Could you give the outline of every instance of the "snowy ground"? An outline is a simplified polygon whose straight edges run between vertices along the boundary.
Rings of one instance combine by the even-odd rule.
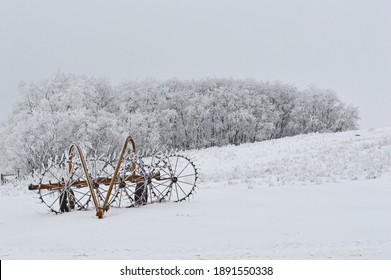
[[[93,210],[59,215],[48,214],[44,206],[38,203],[24,185],[0,187],[0,259],[7,259],[391,259],[391,128],[329,134],[306,135],[258,143],[209,149],[189,152],[201,170],[201,178],[198,193],[189,202],[153,204],[133,209],[111,209],[101,221],[96,218]]]

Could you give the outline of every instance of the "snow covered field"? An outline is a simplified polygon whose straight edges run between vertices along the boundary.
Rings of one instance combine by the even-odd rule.
[[[8,185],[0,186],[0,259],[7,259],[391,259],[391,128],[355,131],[332,134],[313,134],[238,146],[230,146],[188,152],[200,169],[201,176],[197,193],[189,202],[152,204],[134,209],[112,209],[99,221],[95,216],[93,210],[59,215],[50,214],[26,189],[27,182],[16,186]]]

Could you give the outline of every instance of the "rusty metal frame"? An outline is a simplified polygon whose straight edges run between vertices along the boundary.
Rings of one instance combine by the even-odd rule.
[[[145,179],[143,175],[136,174],[136,149],[134,141],[132,137],[128,136],[125,141],[120,155],[112,178],[94,178],[94,182],[91,178],[82,150],[78,144],[74,143],[70,145],[68,155],[68,166],[67,171],[70,175],[73,170],[73,166],[72,159],[77,155],[81,162],[86,180],[80,180],[72,182],[72,186],[83,187],[88,187],[96,210],[96,216],[100,219],[102,218],[105,211],[108,211],[109,207],[108,205],[112,190],[115,184],[118,183],[117,176],[130,142],[132,146],[132,152],[131,175],[125,177],[123,180],[128,182],[137,183]],[[29,185],[28,190],[37,190],[44,189],[53,190],[67,187],[63,179],[61,182],[53,183],[49,181],[49,183],[34,185]],[[103,205],[100,204],[94,191],[94,183],[109,185],[109,186]],[[158,180],[166,179],[160,177],[160,172],[156,172],[148,177]]]

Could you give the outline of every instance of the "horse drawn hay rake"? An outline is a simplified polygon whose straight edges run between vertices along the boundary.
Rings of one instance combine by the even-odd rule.
[[[33,173],[34,184],[29,184],[28,189],[37,193],[41,202],[56,214],[61,213],[95,208],[97,217],[102,218],[104,213],[111,207],[125,207],[129,208],[156,202],[171,201],[179,202],[185,200],[194,193],[198,176],[197,170],[193,162],[185,156],[174,154],[164,154],[145,157],[141,157],[136,154],[135,143],[130,135],[126,140],[118,158],[110,159],[94,158],[86,160],[80,147],[76,144],[72,144],[69,149],[68,156],[53,160],[44,165]]]

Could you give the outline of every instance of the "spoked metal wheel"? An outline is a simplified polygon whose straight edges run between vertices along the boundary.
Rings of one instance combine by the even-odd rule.
[[[193,162],[187,157],[180,155],[169,155],[171,156],[162,157],[159,162],[156,163],[155,169],[159,171],[159,176],[155,176],[149,183],[153,195],[158,202],[171,200],[176,202],[186,200],[194,191],[198,177],[198,173]]]
[[[67,212],[79,210],[84,210],[88,208],[91,201],[91,197],[84,173],[79,160],[75,159],[71,162],[62,160],[57,163],[50,163],[34,173],[35,185],[30,185],[30,189],[37,191],[40,200],[53,212],[57,214]]]
[[[109,207],[133,207],[147,204],[148,200],[147,178],[146,178],[144,169],[139,159],[135,158],[131,155],[124,157],[122,162],[114,184],[111,197],[109,201]]]

